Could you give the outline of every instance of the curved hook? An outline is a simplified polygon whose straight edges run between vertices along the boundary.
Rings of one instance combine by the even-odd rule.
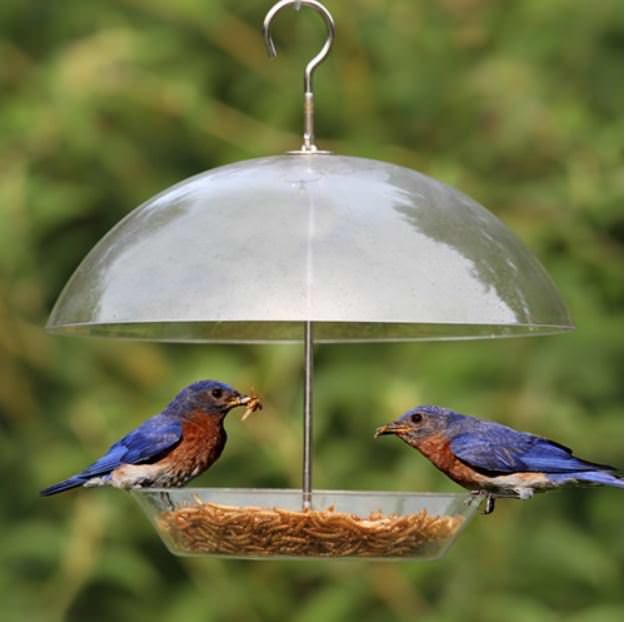
[[[277,56],[277,50],[271,35],[271,23],[279,12],[287,6],[292,5],[299,11],[301,5],[308,6],[317,11],[322,17],[327,27],[328,31],[327,37],[323,47],[317,55],[309,61],[305,68],[304,81],[305,79],[305,92],[312,92],[312,83],[313,73],[319,64],[324,60],[331,50],[335,35],[335,23],[332,15],[325,6],[315,0],[279,0],[268,12],[265,17],[263,24],[263,33],[267,50],[271,57]]]
[[[304,73],[304,123],[305,127],[304,134],[304,143],[299,153],[309,153],[319,151],[314,144],[314,108],[313,85],[313,74],[318,65],[324,60],[330,51],[335,37],[335,23],[333,17],[326,7],[316,0],[280,0],[266,14],[263,24],[263,34],[268,52],[273,58],[278,54],[271,35],[271,24],[277,14],[284,8],[292,4],[297,11],[303,5],[312,8],[321,15],[327,27],[328,32],[326,40],[320,52],[307,63]]]

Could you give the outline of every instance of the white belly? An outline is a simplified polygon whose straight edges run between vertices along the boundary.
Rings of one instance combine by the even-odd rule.
[[[550,481],[543,473],[519,473],[517,474],[490,477],[486,488],[499,496],[506,496],[524,499],[530,498],[534,493],[551,489],[556,487],[555,483]]]

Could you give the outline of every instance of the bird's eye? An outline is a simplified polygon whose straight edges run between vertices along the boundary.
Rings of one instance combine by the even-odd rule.
[[[422,414],[418,413],[414,413],[416,414],[411,415],[411,421],[416,424],[420,423],[421,422],[423,418]]]
[[[219,388],[216,388],[211,391],[211,395],[216,399],[220,399],[223,395],[223,390]]]

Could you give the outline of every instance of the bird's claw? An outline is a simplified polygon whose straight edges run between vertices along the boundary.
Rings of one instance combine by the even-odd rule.
[[[495,508],[495,504],[496,500],[494,496],[488,493],[485,496],[485,504],[484,509],[482,513],[484,515],[488,515],[493,512]]]
[[[160,492],[159,495],[161,501],[164,506],[166,507],[169,512],[173,511],[177,508],[176,507],[172,500],[170,495],[169,492]]]
[[[485,504],[482,514],[485,515],[491,514],[494,511],[496,498],[490,493],[486,492],[482,490],[472,490],[471,494],[473,498],[477,497],[484,498]]]

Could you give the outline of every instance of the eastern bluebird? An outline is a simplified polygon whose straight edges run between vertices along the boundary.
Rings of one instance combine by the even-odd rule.
[[[436,406],[419,406],[404,414],[393,422],[377,429],[375,435],[394,434],[419,451],[440,470],[457,483],[487,497],[485,513],[493,511],[495,496],[527,499],[535,493],[567,485],[605,485],[624,488],[623,480],[612,466],[593,463],[575,457],[569,448],[545,438],[519,431],[497,423],[484,421]]]
[[[224,448],[227,436],[222,423],[230,410],[238,406],[248,405],[243,419],[251,412],[262,408],[257,398],[243,395],[227,385],[216,381],[204,380],[192,384],[181,390],[161,413],[151,418],[110,447],[104,456],[77,474],[40,492],[41,496],[48,496],[77,487],[111,486],[125,489],[147,487],[180,487],[212,465],[220,456]]]

